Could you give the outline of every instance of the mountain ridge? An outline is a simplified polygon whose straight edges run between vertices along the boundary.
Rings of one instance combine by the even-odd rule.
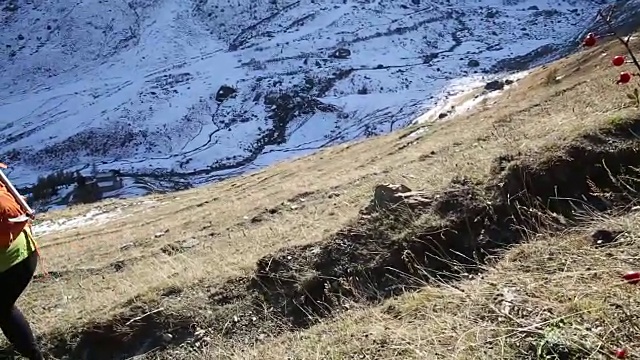
[[[82,1],[68,7],[56,0],[34,2],[32,6],[11,0],[18,7],[2,11],[2,71],[0,109],[4,115],[0,133],[5,137],[0,147],[18,185],[25,186],[34,183],[37,174],[88,169],[93,162],[103,169],[116,168],[126,175],[130,195],[199,185],[262,167],[276,161],[346,141],[378,135],[409,125],[445,96],[451,80],[469,78],[469,82],[492,81],[505,71],[522,70],[564,55],[576,47],[575,39],[593,20],[593,7],[602,1],[439,1],[423,4],[417,0],[399,4],[388,1],[337,1],[320,4],[315,1],[268,1],[223,3],[215,1],[178,2],[173,0],[124,2],[112,7],[98,1]],[[234,89],[224,100],[216,95],[224,88]],[[349,51],[343,58],[334,55],[340,48]],[[56,22],[46,14],[62,14]]]

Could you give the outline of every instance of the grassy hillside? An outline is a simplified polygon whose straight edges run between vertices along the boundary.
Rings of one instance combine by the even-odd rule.
[[[53,357],[74,359],[151,358],[362,359],[610,359],[614,347],[627,346],[631,358],[640,354],[634,315],[640,307],[638,288],[622,282],[620,276],[638,263],[640,230],[634,206],[638,184],[640,112],[627,104],[628,87],[614,84],[618,71],[609,65],[610,56],[624,51],[614,42],[536,70],[500,95],[449,121],[406,129],[383,137],[340,146],[208,187],[141,199],[103,202],[97,206],[104,211],[119,211],[110,221],[45,234],[40,237],[47,275],[39,277],[20,301]],[[413,192],[391,196],[370,206],[376,186],[384,183],[405,185]],[[608,246],[594,246],[590,237],[595,229],[613,231],[617,241]],[[83,206],[44,215],[42,221],[72,217],[88,212],[92,207]]]

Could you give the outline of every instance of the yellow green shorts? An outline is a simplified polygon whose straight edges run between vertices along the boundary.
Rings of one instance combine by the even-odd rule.
[[[36,250],[35,239],[31,236],[31,232],[26,227],[6,250],[0,250],[0,272],[3,272],[25,259],[33,252]]]

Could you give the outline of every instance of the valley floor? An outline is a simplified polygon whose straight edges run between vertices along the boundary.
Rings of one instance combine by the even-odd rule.
[[[19,304],[32,320],[50,354],[57,358],[82,359],[178,358],[341,359],[551,359],[611,359],[613,348],[628,347],[630,359],[640,351],[634,314],[639,310],[638,287],[622,282],[621,275],[636,268],[640,255],[637,200],[640,120],[637,109],[627,106],[627,88],[613,84],[618,72],[610,67],[607,59],[623,50],[612,43],[536,70],[507,91],[444,123],[422,125],[370,140],[343,145],[204,188],[165,195],[100,203],[99,210],[116,214],[87,225],[42,232],[41,245],[47,274],[39,276]],[[402,184],[418,192],[391,195],[407,200],[383,209],[367,208],[377,184]],[[42,221],[54,221],[87,213],[91,208],[82,206],[43,215]],[[594,246],[591,234],[599,228],[620,236],[608,246]]]

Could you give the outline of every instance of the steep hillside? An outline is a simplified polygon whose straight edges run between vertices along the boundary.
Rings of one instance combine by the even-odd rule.
[[[483,85],[501,71],[525,69],[566,53],[576,47],[576,37],[592,24],[595,6],[604,1],[586,0],[505,1],[501,0],[463,1],[355,1],[300,1],[136,0],[113,3],[95,0],[68,2],[57,0],[3,0],[0,4],[0,148],[18,185],[25,185],[52,171],[86,169],[94,161],[101,167],[123,170],[128,186],[122,196],[142,194],[150,190],[184,188],[256,169],[281,159],[350,140],[381,134],[409,125],[452,91],[472,85]],[[635,12],[635,2],[620,1]]]
[[[490,97],[446,122],[419,124],[384,136],[323,149],[314,154],[201,188],[128,200],[115,200],[48,213],[37,220],[47,274],[39,275],[20,304],[33,322],[47,351],[57,359],[346,359],[609,359],[615,348],[625,348],[631,360],[640,354],[633,315],[639,308],[637,287],[620,280],[625,271],[634,270],[639,258],[637,216],[640,117],[626,95],[633,84],[615,85],[620,69],[612,67],[607,59],[624,51],[618,43],[608,43],[536,69],[498,96]],[[637,37],[631,45],[640,50]]]

